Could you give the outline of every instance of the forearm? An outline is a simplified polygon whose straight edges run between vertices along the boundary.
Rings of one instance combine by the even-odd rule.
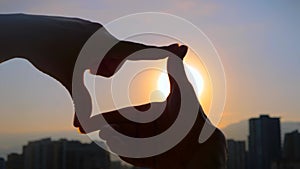
[[[98,28],[103,27],[99,24],[79,19],[49,16],[30,15],[18,14],[0,14],[0,21],[1,25],[0,30],[0,50],[1,62],[16,56],[23,57],[41,57],[44,55],[51,57],[61,57],[67,55],[66,57],[76,57],[81,48],[87,40]]]

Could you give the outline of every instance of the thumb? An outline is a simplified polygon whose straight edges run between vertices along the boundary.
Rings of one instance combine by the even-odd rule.
[[[193,88],[186,75],[183,62],[180,57],[169,56],[167,62],[167,69],[168,75],[170,82],[170,93],[167,99],[168,105],[176,107],[175,105],[180,105],[181,103],[181,98],[183,90],[183,88],[185,92],[188,92],[190,102],[191,101],[198,101],[196,94]]]

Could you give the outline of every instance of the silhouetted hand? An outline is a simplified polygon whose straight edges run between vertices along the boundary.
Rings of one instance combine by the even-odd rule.
[[[92,105],[90,96],[84,85],[82,76],[85,70],[90,68],[92,73],[108,77],[113,75],[117,69],[127,59],[126,57],[140,50],[150,48],[164,49],[183,59],[187,50],[186,46],[171,45],[164,47],[156,47],[118,40],[108,33],[104,31],[102,35],[105,35],[98,45],[99,48],[106,44],[109,39],[118,43],[109,51],[100,64],[100,67],[90,67],[97,61],[97,57],[89,58],[85,58],[87,62],[76,75],[77,82],[75,86],[76,95],[72,91],[74,86],[73,82],[74,70],[78,58],[79,53],[89,37],[103,25],[86,21],[79,19],[48,16],[40,16],[17,14],[0,15],[1,26],[0,29],[2,34],[0,39],[1,53],[0,63],[12,58],[19,57],[27,59],[40,70],[61,82],[73,96],[76,113],[81,116],[80,120],[92,124],[87,128],[83,129],[75,116],[74,126],[79,127],[82,132],[91,132],[101,129],[100,135],[110,144],[111,140],[115,139],[113,135],[109,135],[104,124],[97,123],[98,119],[101,115],[90,118]],[[215,169],[224,168],[226,152],[225,147],[225,140],[223,135],[219,130],[215,130],[212,136],[203,144],[198,143],[199,134],[206,120],[206,117],[200,105],[196,122],[190,131],[183,140],[170,150],[162,154],[147,158],[132,158],[120,157],[133,165],[148,167],[157,169],[174,168],[196,168]],[[158,119],[148,123],[139,123],[133,122],[125,118],[117,111],[110,112],[103,114],[108,123],[117,131],[131,137],[141,138],[154,136],[163,132],[171,126],[177,117],[179,112],[181,100],[179,86],[188,88],[189,92],[193,90],[185,75],[182,62],[174,61],[174,57],[169,57],[168,62],[168,72],[175,72],[177,69],[176,81],[170,75],[171,88],[171,92],[167,99],[164,103],[154,103],[157,104],[166,104],[166,108]],[[131,60],[140,60],[161,59],[167,56],[163,54],[161,55],[150,55],[131,58]],[[191,93],[189,101],[198,103],[196,95]],[[147,105],[137,106],[136,108],[142,111],[150,107],[148,103]],[[124,146],[126,149],[126,142],[123,142]],[[124,111],[133,109],[125,108]],[[188,115],[190,112],[183,112]]]
[[[136,166],[153,168],[154,169],[164,169],[168,168],[177,169],[221,169],[225,168],[226,154],[226,144],[224,136],[220,130],[216,129],[210,138],[205,142],[201,144],[198,141],[201,130],[207,118],[202,109],[200,105],[196,121],[192,128],[182,140],[180,143],[168,151],[156,156],[144,158],[136,158],[120,157],[125,161]],[[102,114],[110,126],[115,130],[125,135],[136,138],[144,138],[157,135],[163,132],[169,128],[177,118],[180,109],[181,101],[180,87],[183,87],[189,90],[193,93],[188,99],[189,102],[195,102],[199,103],[191,85],[188,81],[184,69],[183,62],[173,57],[169,57],[167,66],[171,87],[171,91],[166,101],[162,103],[152,103],[155,104],[166,104],[166,107],[160,117],[153,121],[148,123],[139,123],[128,120],[121,114],[134,113],[138,116],[142,116],[144,112],[149,109],[150,104],[143,105],[134,107],[141,112],[132,112],[132,107],[122,109]],[[112,151],[118,152],[117,148],[123,148],[129,151],[125,141],[118,138],[110,131],[110,127],[106,126],[102,126],[100,129],[100,137],[107,141],[108,145]],[[172,74],[177,77],[175,78],[169,75]],[[192,112],[184,112],[186,115]],[[168,140],[164,140],[164,142],[168,142]],[[116,147],[116,145],[122,145],[120,146]],[[188,120],[186,123],[190,123]]]
[[[105,55],[102,61],[100,62],[99,58],[89,59],[90,61],[94,60],[96,62],[89,62],[91,63],[88,67],[91,73],[97,75],[108,77],[112,76],[118,69],[127,60],[152,60],[163,59],[171,54],[180,58],[183,58],[187,52],[188,48],[183,45],[174,44],[167,46],[160,47],[152,46],[147,46],[142,44],[125,41],[120,41],[110,49]],[[79,80],[77,82],[73,82],[77,87],[72,86],[73,91],[76,93],[72,92],[75,108],[76,113],[74,117],[74,121],[73,125],[79,128],[82,133],[88,133],[94,131],[96,126],[92,125],[95,123],[93,123],[83,130],[82,125],[79,123],[84,123],[84,121],[91,121],[90,117],[92,110],[92,103],[90,95],[88,91],[85,86],[82,78],[84,69],[78,74],[79,76],[75,79]]]
[[[167,46],[158,47],[156,46],[149,46],[137,43],[135,43],[127,41],[120,41],[115,45],[114,45],[104,57],[100,64],[95,67],[96,69],[91,71],[93,72],[92,73],[102,76],[109,77],[113,75],[122,65],[126,60],[155,60],[162,59],[166,58],[166,57],[165,53],[157,51],[155,51],[155,49],[160,50],[165,50],[172,53],[177,56],[181,58],[183,58],[187,52],[188,48],[184,45],[174,44]],[[150,53],[154,54],[152,55],[141,52],[141,54],[136,54],[134,53],[144,50],[148,50],[146,49],[151,49]]]

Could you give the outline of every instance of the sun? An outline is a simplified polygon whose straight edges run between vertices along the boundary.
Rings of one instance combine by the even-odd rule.
[[[185,64],[184,65],[185,71],[188,79],[194,88],[195,92],[198,97],[200,97],[203,91],[204,85],[203,78],[200,72],[195,68],[189,65]],[[162,72],[158,79],[157,86],[158,90],[162,92],[164,99],[169,95],[170,91],[170,84],[168,76],[166,72]]]

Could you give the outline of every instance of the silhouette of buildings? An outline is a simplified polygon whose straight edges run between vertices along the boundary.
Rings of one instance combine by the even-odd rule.
[[[249,123],[248,152],[246,152],[245,147],[245,141],[236,141],[231,139],[227,140],[228,151],[228,155],[227,168],[230,169],[300,169],[300,134],[298,130],[289,133],[285,133],[284,139],[284,143],[285,144],[281,145],[280,133],[280,118],[272,118],[267,115],[262,115],[258,118],[253,118],[249,119]],[[281,151],[281,147],[282,145],[282,153]]]
[[[9,169],[24,169],[24,159],[22,154],[12,153],[13,154],[9,154],[7,157],[6,168]]]
[[[267,115],[260,115],[260,118],[251,118],[249,121],[249,138],[248,136],[249,144],[249,169],[270,169],[272,165],[272,162],[281,160],[281,150],[280,127],[280,118],[272,118]]]
[[[299,134],[298,130],[296,130],[290,133],[287,133],[285,134],[283,150],[283,159],[285,159],[291,161],[300,161],[300,132]]]
[[[230,169],[246,169],[246,156],[245,141],[237,141],[230,139],[228,140],[227,141],[228,151],[228,155],[227,168]]]
[[[94,142],[89,144],[81,144],[81,143],[77,141],[73,141],[71,142],[67,142],[66,146],[64,147],[65,149],[65,163],[66,169],[83,169],[81,168],[88,169],[109,169],[110,165],[110,158],[109,153],[104,150],[101,148],[95,143]]]
[[[5,160],[2,158],[0,158],[0,169],[5,169]]]
[[[300,169],[300,134],[297,129],[295,131],[288,133],[285,134],[283,149],[283,158],[279,162],[273,163],[273,168],[271,169]]]
[[[281,155],[280,122],[280,118],[272,118],[267,115],[260,115],[260,118],[253,118],[249,119],[248,153],[246,150],[246,145],[245,141],[227,140],[228,150],[228,154],[227,169],[300,169],[300,134],[297,130],[285,134],[282,154]],[[131,167],[127,165],[123,165],[120,161],[110,161],[109,153],[102,149],[94,143],[84,144],[78,141],[70,141],[63,139],[57,141],[53,141],[49,138],[30,142],[24,146],[22,154],[11,153],[7,157],[6,165],[5,166],[4,159],[0,158],[0,169],[143,169],[138,167]]]
[[[63,139],[57,141],[53,141],[49,138],[30,142],[27,145],[23,146],[23,155],[13,154],[9,154],[7,162],[7,169],[84,169],[110,169],[110,160],[109,153],[102,149],[94,143],[87,144],[83,144],[78,141],[70,141]]]

